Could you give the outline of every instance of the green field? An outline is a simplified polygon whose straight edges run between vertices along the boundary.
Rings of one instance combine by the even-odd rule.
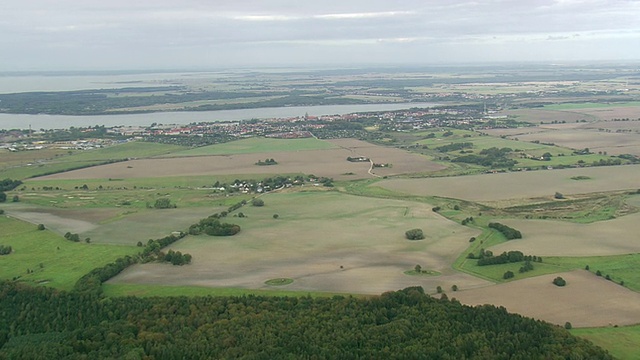
[[[5,216],[0,216],[0,244],[13,247],[13,253],[0,257],[0,278],[9,280],[13,279],[35,285],[44,285],[70,291],[78,279],[93,269],[104,265],[122,256],[135,254],[140,250],[136,247],[79,243],[71,242],[49,231],[37,231],[36,225],[9,218]]]
[[[638,350],[638,344],[640,344],[640,325],[634,325],[636,326],[618,327],[588,328],[570,330],[572,334],[579,337],[584,338],[609,351],[615,358],[627,360],[640,359],[640,353]]]
[[[313,138],[293,139],[286,139],[266,138],[253,137],[226,143],[212,145],[173,153],[167,156],[198,156],[217,155],[240,154],[281,152],[290,151],[319,150],[336,148],[337,147],[329,142]]]

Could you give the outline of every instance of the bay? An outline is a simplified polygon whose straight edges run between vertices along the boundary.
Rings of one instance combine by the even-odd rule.
[[[191,112],[162,112],[138,114],[106,115],[75,116],[67,115],[47,115],[41,114],[37,115],[19,114],[0,114],[0,129],[27,129],[31,126],[33,130],[44,129],[62,129],[72,127],[84,127],[102,125],[109,127],[120,126],[148,126],[153,123],[164,124],[185,124],[203,122],[235,121],[255,119],[284,118],[303,116],[307,114],[312,116],[331,115],[339,115],[360,112],[390,111],[414,108],[426,108],[439,105],[434,103],[390,103],[386,104],[332,105],[264,108]]]

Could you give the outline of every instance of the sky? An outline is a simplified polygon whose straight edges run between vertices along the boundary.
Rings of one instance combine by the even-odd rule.
[[[357,0],[223,0],[107,0],[1,0],[0,5],[0,71],[45,70],[200,69],[266,67],[463,64],[530,61],[550,63],[592,60],[640,60],[640,0]]]

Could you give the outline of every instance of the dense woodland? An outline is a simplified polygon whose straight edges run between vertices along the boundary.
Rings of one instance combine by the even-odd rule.
[[[314,359],[341,358],[508,359],[610,359],[606,352],[583,340],[572,336],[564,329],[517,315],[508,314],[505,309],[488,306],[473,308],[446,299],[436,300],[424,294],[421,288],[410,288],[369,298],[359,298],[336,296],[332,298],[299,298],[255,296],[223,297],[102,298],[96,295],[58,291],[44,287],[29,287],[11,282],[1,282],[0,287],[0,359],[85,359],[108,358],[133,359],[177,359],[232,358],[271,359],[303,358]]]

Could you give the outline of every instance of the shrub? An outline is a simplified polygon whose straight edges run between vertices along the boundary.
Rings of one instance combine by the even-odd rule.
[[[405,232],[405,235],[407,239],[412,240],[420,240],[425,238],[424,234],[422,230],[423,229],[415,228],[417,229],[412,229]]]
[[[45,225],[43,224],[38,224],[37,226],[37,230],[39,230],[40,231],[45,230]]]
[[[570,322],[566,322],[564,325],[564,328],[568,330],[572,329],[572,324]]]
[[[514,273],[511,271],[506,271],[503,275],[503,279],[509,279],[514,277]]]

